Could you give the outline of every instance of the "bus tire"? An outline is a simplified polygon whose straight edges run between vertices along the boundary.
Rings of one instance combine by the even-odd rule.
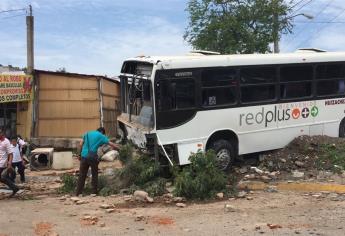
[[[224,171],[228,170],[231,165],[232,165],[234,160],[235,160],[235,151],[233,146],[229,141],[222,139],[214,142],[211,149],[215,151],[217,162],[217,166],[220,170]]]
[[[339,128],[339,137],[340,137],[344,138],[345,136],[345,117],[341,122]]]

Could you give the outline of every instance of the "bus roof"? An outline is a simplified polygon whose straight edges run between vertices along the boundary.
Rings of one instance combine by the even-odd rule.
[[[256,65],[288,64],[306,63],[329,62],[345,61],[345,52],[319,52],[304,50],[300,50],[294,53],[265,54],[244,54],[222,55],[202,55],[194,54],[183,56],[143,56],[129,59],[125,61],[135,61],[152,64],[161,65],[162,69],[194,68],[203,67],[214,67],[233,66]]]

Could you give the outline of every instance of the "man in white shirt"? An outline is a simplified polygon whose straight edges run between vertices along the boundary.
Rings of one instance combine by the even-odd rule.
[[[25,181],[25,164],[23,159],[22,156],[19,143],[17,143],[17,137],[12,137],[11,140],[11,146],[13,151],[13,155],[12,166],[14,170],[11,174],[11,178],[13,182],[15,182],[16,176],[16,168],[18,172],[19,173],[21,182],[24,183]]]
[[[13,192],[10,196],[11,197],[16,194],[19,190],[17,186],[12,182],[9,176],[9,173],[13,171],[12,165],[13,153],[9,140],[6,138],[2,129],[0,129],[0,181],[8,186]]]

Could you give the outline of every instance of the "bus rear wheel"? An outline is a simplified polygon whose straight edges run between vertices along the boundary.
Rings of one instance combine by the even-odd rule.
[[[221,139],[223,140],[218,140],[214,142],[211,149],[212,149],[215,151],[217,162],[217,166],[220,170],[225,171],[229,169],[229,168],[232,164],[235,158],[235,152],[233,147],[229,141],[225,140]]]

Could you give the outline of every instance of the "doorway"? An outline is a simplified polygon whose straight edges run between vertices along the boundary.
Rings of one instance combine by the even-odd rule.
[[[0,103],[0,127],[4,130],[5,134],[6,137],[9,138],[12,136],[16,135],[17,112],[17,103],[15,102],[12,102],[8,103]]]

